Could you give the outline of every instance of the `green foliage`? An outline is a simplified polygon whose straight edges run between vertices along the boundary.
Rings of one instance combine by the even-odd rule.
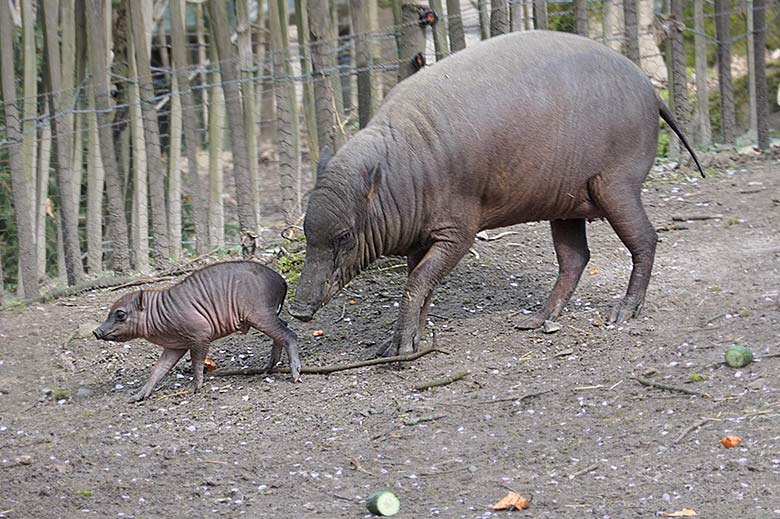
[[[93,497],[94,493],[93,491],[86,489],[81,489],[77,491],[77,493],[80,497],[89,498]]]
[[[748,76],[744,75],[733,80],[735,114],[738,128],[746,129],[749,124],[749,97]],[[777,112],[780,108],[774,101],[776,93],[780,84],[780,62],[774,61],[767,63],[767,68],[766,72],[768,88],[770,112]],[[709,91],[709,109],[713,135],[716,139],[720,132],[721,125],[720,112],[720,96],[718,87]]]
[[[52,392],[53,397],[56,401],[68,399],[70,397],[70,393],[68,390],[60,388],[55,388]]]
[[[692,382],[701,382],[707,380],[707,377],[700,374],[696,372],[691,372],[688,377],[689,381]]]
[[[297,252],[289,252],[280,256],[276,261],[276,265],[277,269],[287,281],[288,285],[294,285],[299,281],[304,262],[304,254],[302,250]]]

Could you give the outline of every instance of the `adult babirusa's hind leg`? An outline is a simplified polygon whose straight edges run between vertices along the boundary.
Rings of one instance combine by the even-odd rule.
[[[515,328],[524,329],[534,329],[542,326],[545,320],[552,320],[556,319],[570,298],[577,285],[583,271],[589,260],[590,255],[587,243],[585,223],[585,219],[574,219],[570,220],[557,220],[551,221],[551,227],[553,242],[557,258],[559,272],[554,286],[543,306],[540,310],[518,323]]]
[[[652,270],[657,242],[657,234],[647,215],[641,202],[640,185],[600,185],[596,182],[590,192],[595,202],[606,214],[606,218],[620,239],[631,253],[633,266],[626,294],[612,311],[609,319],[609,323],[619,323],[638,315],[643,305]]]

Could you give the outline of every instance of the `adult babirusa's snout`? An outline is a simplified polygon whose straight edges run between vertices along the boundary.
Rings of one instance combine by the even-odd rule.
[[[328,295],[331,291],[331,281],[333,277],[333,273],[330,269],[325,267],[326,261],[318,261],[317,255],[308,253],[302,271],[299,283],[296,289],[294,299],[288,310],[292,316],[305,322],[311,320],[316,312],[327,302]]]
[[[292,303],[288,309],[288,313],[297,319],[306,322],[310,321],[312,319],[315,312],[312,308],[302,304],[298,304],[297,300]]]

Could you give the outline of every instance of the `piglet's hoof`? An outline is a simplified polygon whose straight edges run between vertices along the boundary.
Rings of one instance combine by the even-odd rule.
[[[138,403],[142,401],[146,398],[145,391],[142,390],[134,394],[129,398],[128,399],[128,403]]]

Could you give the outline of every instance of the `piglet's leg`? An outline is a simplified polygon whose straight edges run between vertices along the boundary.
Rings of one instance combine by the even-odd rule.
[[[193,375],[194,377],[192,385],[192,392],[195,393],[203,386],[204,380],[204,365],[208,350],[208,342],[203,344],[196,344],[190,348],[190,352]]]
[[[179,360],[183,356],[186,351],[185,349],[175,349],[165,348],[163,352],[153,368],[149,379],[139,392],[135,393],[129,401],[134,402],[141,401],[149,397],[157,383],[162,379]]]
[[[291,377],[294,382],[300,382],[300,377],[301,363],[299,357],[297,346],[297,338],[294,332],[289,329],[282,320],[274,316],[271,322],[264,326],[260,326],[261,322],[254,326],[259,330],[267,334],[273,341],[273,345],[271,355],[268,363],[265,369],[269,372],[274,368],[279,361],[282,348],[286,350],[290,366]]]

